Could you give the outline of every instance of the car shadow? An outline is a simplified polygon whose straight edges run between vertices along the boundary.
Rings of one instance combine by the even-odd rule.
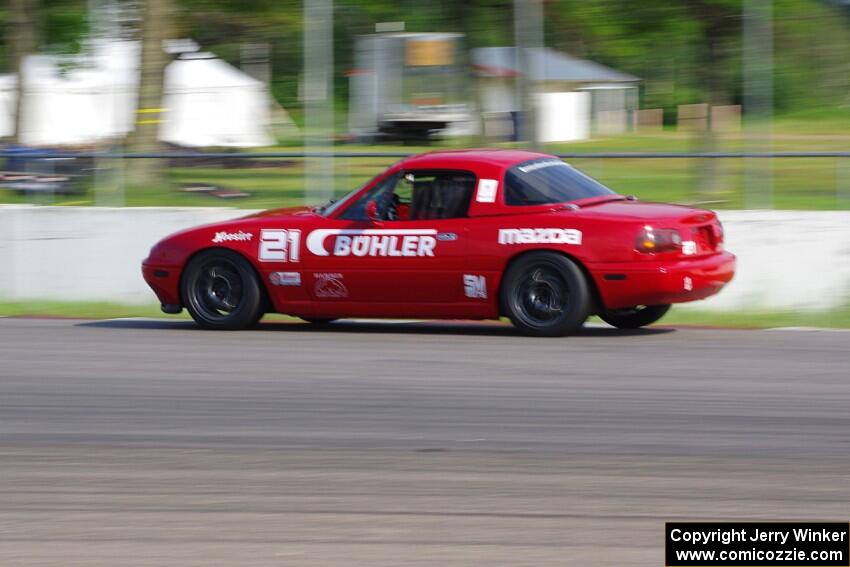
[[[406,334],[481,336],[525,337],[510,324],[501,322],[457,321],[412,321],[344,320],[320,325],[297,321],[269,321],[261,322],[250,329],[238,332],[248,333],[261,331],[266,332],[301,333]],[[82,322],[76,326],[98,328],[117,329],[187,330],[201,332],[206,332],[191,321],[160,319],[135,319],[130,318]],[[675,332],[676,328],[666,327],[654,327],[635,329],[620,329],[599,325],[584,326],[574,337],[615,337],[650,336]]]
[[[74,326],[82,327],[116,329],[147,329],[170,330],[196,330],[200,328],[193,321],[185,320],[154,319],[138,318],[123,318],[121,319],[111,319],[88,321],[78,323]]]

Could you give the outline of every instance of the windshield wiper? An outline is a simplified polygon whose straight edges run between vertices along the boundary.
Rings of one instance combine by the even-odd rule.
[[[329,199],[325,204],[316,206],[311,209],[312,212],[319,214],[323,214],[326,209],[332,205],[337,202],[337,199]]]

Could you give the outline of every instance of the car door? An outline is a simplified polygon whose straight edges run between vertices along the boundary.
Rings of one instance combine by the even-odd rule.
[[[334,219],[328,219],[327,227],[314,230],[306,236],[305,246],[309,256],[310,277],[309,290],[317,303],[340,302],[379,304],[432,304],[457,302],[463,298],[462,270],[466,248],[466,214],[475,176],[465,172],[404,171],[381,183],[373,190],[367,192]],[[381,205],[380,218],[376,220],[367,219],[366,206],[371,200]],[[470,193],[455,199],[449,199],[452,190]]]

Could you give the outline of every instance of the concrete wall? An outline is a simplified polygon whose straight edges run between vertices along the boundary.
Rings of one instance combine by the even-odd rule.
[[[735,279],[718,295],[701,302],[689,304],[695,307],[717,309],[750,308],[806,310],[827,309],[850,301],[850,211],[719,211],[726,233],[726,248],[738,256],[738,267]]]
[[[155,298],[141,278],[140,263],[157,240],[179,229],[245,215],[252,211],[217,208],[109,208],[0,206],[0,299],[39,299],[141,303],[155,302]],[[762,308],[769,309],[824,309],[847,302],[850,291],[850,212],[744,211],[725,211],[720,214],[727,233],[727,248],[738,255],[739,265],[737,277],[719,296],[688,305],[706,309]]]
[[[11,299],[45,298],[74,301],[105,301],[125,303],[149,303],[157,301],[141,277],[140,264],[152,245],[166,235],[188,227],[245,215],[251,211],[217,208],[98,208],[76,207],[0,206],[0,298]]]

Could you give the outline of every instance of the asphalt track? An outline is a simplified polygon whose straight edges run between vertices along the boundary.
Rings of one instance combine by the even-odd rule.
[[[501,325],[407,325],[347,323],[321,332],[300,324],[267,324],[256,330],[232,333],[199,331],[186,322],[24,320],[0,318],[0,566],[233,565],[663,565],[663,523],[668,520],[777,519],[850,520],[850,333],[658,329],[630,332],[594,328],[568,339],[529,339]]]

